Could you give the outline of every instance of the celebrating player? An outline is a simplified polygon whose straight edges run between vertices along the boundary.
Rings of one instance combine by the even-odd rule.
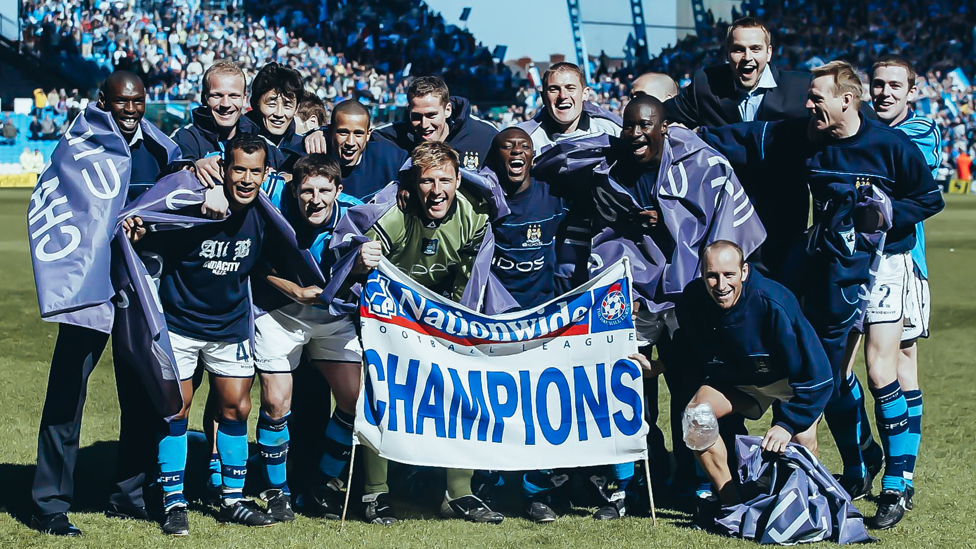
[[[476,170],[482,166],[493,138],[498,132],[491,124],[471,115],[468,99],[450,95],[448,87],[441,78],[426,76],[414,79],[407,90],[408,108],[408,120],[377,128],[372,137],[379,141],[388,141],[408,152],[423,142],[438,141],[447,143],[461,156],[463,168]]]
[[[268,283],[280,291],[280,295],[269,295],[256,285],[256,304],[268,313],[257,318],[255,325],[255,363],[261,379],[261,407],[257,436],[270,488],[261,495],[268,503],[269,514],[277,521],[293,520],[286,467],[289,444],[288,424],[293,385],[292,372],[298,368],[303,351],[308,359],[308,365],[319,370],[328,381],[336,399],[336,407],[326,430],[325,452],[319,464],[321,474],[304,501],[306,511],[338,520],[341,510],[341,496],[333,481],[338,478],[349,459],[356,400],[360,384],[361,351],[353,319],[348,315],[333,315],[319,299],[322,289],[316,286],[302,286],[291,274],[275,273],[267,276]],[[329,270],[328,247],[334,228],[349,207],[360,204],[358,200],[343,194],[339,164],[330,156],[314,153],[298,160],[293,167],[293,180],[287,184],[279,183],[269,189],[269,196],[295,230],[300,248],[308,250],[326,274]]]
[[[162,260],[159,295],[169,330],[183,395],[184,407],[169,423],[160,437],[158,455],[160,484],[163,490],[165,517],[162,528],[165,533],[177,536],[188,536],[187,502],[183,494],[183,481],[187,455],[187,421],[193,394],[192,380],[199,360],[208,371],[218,404],[216,445],[222,467],[222,489],[218,520],[253,526],[268,526],[275,523],[271,517],[245,504],[243,490],[247,467],[247,418],[251,410],[250,392],[254,371],[250,341],[251,323],[251,303],[248,278],[261,265],[265,221],[254,205],[268,168],[267,144],[263,137],[241,132],[227,143],[223,157],[224,191],[230,203],[231,216],[226,220],[178,232],[173,235],[154,234],[142,244]],[[134,241],[142,237],[130,218],[126,225]]]
[[[362,245],[357,253],[355,272],[364,273],[378,264],[382,255],[416,281],[431,290],[476,309],[481,308],[494,243],[486,204],[472,202],[457,190],[460,184],[460,159],[457,152],[445,143],[432,141],[418,145],[411,154],[412,167],[405,175],[413,191],[406,211],[402,211],[394,203],[369,205],[379,216],[363,231],[372,241]],[[474,522],[498,524],[504,516],[492,510],[471,491],[472,470],[447,469],[447,490],[441,506],[441,514],[446,517],[458,517]],[[367,520],[374,523],[388,525],[396,521],[388,498],[387,461],[365,448],[366,480],[364,500]],[[345,241],[344,235],[336,234],[339,243]]]
[[[759,420],[769,406],[773,408],[773,424],[762,439],[762,450],[783,453],[791,439],[817,453],[816,425],[831,394],[833,381],[830,366],[816,333],[801,312],[797,300],[786,288],[750,269],[740,247],[731,242],[719,240],[707,246],[703,252],[702,277],[688,284],[677,309],[678,321],[688,343],[686,351],[707,376],[687,407],[685,441],[694,450],[699,462],[717,488],[720,500],[726,506],[740,501],[728,465],[727,447],[717,432],[717,422],[709,426],[707,418],[711,413],[716,419],[735,413]],[[715,430],[710,437],[696,430],[698,426]]]
[[[408,155],[405,151],[385,141],[369,141],[373,131],[369,111],[358,102],[353,100],[347,100],[336,105],[332,112],[329,130],[330,142],[330,153],[338,162],[342,170],[343,192],[366,203],[382,188],[396,179],[399,171]]]

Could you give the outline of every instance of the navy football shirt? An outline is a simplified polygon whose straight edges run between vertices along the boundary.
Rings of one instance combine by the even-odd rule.
[[[382,142],[368,142],[358,164],[342,170],[342,177],[343,193],[365,202],[369,201],[376,193],[398,177],[399,170],[407,158],[407,153],[401,149],[388,143]]]
[[[512,213],[498,223],[492,223],[495,240],[495,249],[492,261],[492,270],[504,286],[524,309],[542,304],[555,297],[555,247],[557,231],[567,212],[562,199],[551,194],[549,185],[532,179],[530,188],[507,198]]]
[[[178,334],[198,340],[218,342],[241,342],[247,340],[250,334],[249,322],[250,302],[248,295],[248,275],[259,263],[264,236],[265,220],[254,206],[243,211],[234,213],[225,221],[207,224],[184,230],[153,234],[161,242],[154,247],[161,252],[163,265],[159,294],[169,329]]]

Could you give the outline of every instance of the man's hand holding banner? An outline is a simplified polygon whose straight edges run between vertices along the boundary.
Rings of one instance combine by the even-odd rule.
[[[359,443],[366,444],[388,459],[415,465],[501,470],[524,470],[614,464],[646,458],[641,370],[628,356],[636,352],[637,341],[633,324],[630,267],[626,261],[618,262],[585,285],[538,308],[488,317],[468,310],[417,285],[385,259],[370,275],[361,295],[360,308],[365,365],[365,388],[358,401],[355,430]]]

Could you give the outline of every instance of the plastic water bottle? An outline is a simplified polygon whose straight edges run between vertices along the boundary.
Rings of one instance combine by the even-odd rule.
[[[686,409],[682,419],[683,438],[688,448],[694,451],[703,451],[715,444],[719,437],[717,419],[711,406],[705,402],[695,407]]]

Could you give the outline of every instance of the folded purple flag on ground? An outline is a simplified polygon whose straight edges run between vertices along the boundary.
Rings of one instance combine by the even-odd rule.
[[[723,509],[715,520],[715,528],[723,533],[768,544],[792,545],[796,543],[829,540],[842,544],[872,541],[864,526],[862,515],[851,502],[846,492],[820,462],[803,446],[791,442],[784,455],[770,455],[761,450],[761,438],[752,436],[738,436],[735,443],[741,496],[747,502]]]

